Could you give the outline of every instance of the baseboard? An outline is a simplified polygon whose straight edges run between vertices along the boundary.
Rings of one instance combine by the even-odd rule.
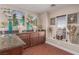
[[[60,45],[58,45],[54,43],[47,41],[46,42],[46,43],[54,46],[65,51],[66,51],[75,55],[79,55],[79,53],[70,49],[69,50],[66,46],[66,48]]]

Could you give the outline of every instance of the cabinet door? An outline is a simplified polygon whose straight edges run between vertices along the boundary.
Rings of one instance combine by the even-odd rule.
[[[32,34],[31,32],[30,38],[31,46],[37,45],[39,41],[38,38],[38,32],[33,32]]]
[[[20,34],[19,37],[26,43],[25,47],[29,47],[30,46],[30,42],[29,37],[30,33],[23,33],[25,34]]]
[[[30,45],[30,40],[29,36],[30,38],[30,33],[25,33],[27,34],[24,34],[25,39],[24,40],[26,44],[26,47],[30,47],[31,43]]]
[[[45,41],[45,33],[46,32],[42,31],[40,32],[39,33],[39,43],[44,43]]]

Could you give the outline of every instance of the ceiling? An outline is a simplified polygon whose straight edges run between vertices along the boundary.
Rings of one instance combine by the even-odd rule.
[[[52,11],[57,9],[60,8],[71,5],[69,4],[54,4],[57,6],[52,6],[51,8],[51,4],[10,4],[5,6],[9,6],[13,8],[17,8],[30,11],[36,13],[41,13],[47,11],[51,11],[52,9]],[[1,5],[0,4],[0,6],[1,6]]]

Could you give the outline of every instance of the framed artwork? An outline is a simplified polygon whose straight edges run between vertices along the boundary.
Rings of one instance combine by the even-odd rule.
[[[77,23],[77,13],[73,13],[75,14],[69,14],[68,17],[68,24]]]
[[[51,18],[50,21],[50,25],[55,25],[55,18]]]

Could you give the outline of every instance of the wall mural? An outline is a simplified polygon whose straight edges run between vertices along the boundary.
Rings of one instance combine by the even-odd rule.
[[[37,23],[37,16],[28,15],[27,20],[27,30],[31,30],[36,29]]]
[[[37,16],[35,16],[28,14],[26,17],[28,18],[25,18],[25,14],[21,11],[15,10],[8,8],[1,8],[0,11],[0,15],[1,13],[0,18],[0,28],[6,28],[6,32],[7,31],[10,33],[14,30],[19,30],[21,32],[25,30],[33,30],[33,26],[37,26]],[[1,29],[0,31],[2,31]],[[26,23],[26,24],[25,25],[25,23]],[[27,26],[26,27],[26,25],[27,25]],[[9,29],[7,29],[7,28],[8,28]],[[5,29],[4,30],[5,32]]]

